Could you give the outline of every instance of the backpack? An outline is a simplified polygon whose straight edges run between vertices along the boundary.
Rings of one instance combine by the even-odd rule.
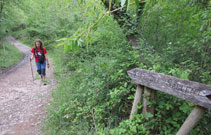
[[[38,55],[38,51],[35,47],[34,49],[34,54],[35,58],[39,58],[38,59],[40,64],[43,64],[45,60],[45,57],[43,49],[42,47],[41,51],[41,56]],[[35,52],[36,50],[36,54],[35,56]],[[37,54],[37,57],[36,56]]]

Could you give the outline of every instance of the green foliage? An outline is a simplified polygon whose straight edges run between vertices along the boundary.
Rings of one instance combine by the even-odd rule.
[[[112,17],[107,17],[101,24],[102,26],[97,28],[92,38],[91,36],[92,43],[92,47],[88,49],[83,48],[80,53],[76,52],[68,53],[64,54],[58,53],[62,49],[57,49],[55,53],[63,55],[54,60],[62,61],[59,59],[68,58],[64,61],[64,65],[58,65],[60,70],[55,71],[58,75],[60,86],[58,86],[57,90],[54,94],[54,99],[55,101],[52,106],[58,109],[50,109],[50,113],[47,119],[47,129],[51,134],[56,133],[60,133],[60,131],[64,131],[70,134],[76,134],[95,133],[95,125],[97,125],[97,131],[106,126],[115,127],[122,119],[126,119],[130,112],[125,110],[130,110],[128,104],[131,104],[131,99],[127,99],[129,93],[134,90],[132,85],[126,80],[129,80],[126,71],[136,66],[137,59],[132,52],[132,49],[124,39],[124,35],[116,23],[112,19]],[[68,72],[64,76],[61,74],[64,72]],[[80,125],[78,127],[70,125]],[[93,110],[93,113],[90,111]],[[69,118],[62,118],[67,117]]]
[[[19,62],[22,57],[22,53],[16,48],[12,45],[7,42],[8,41],[3,40],[3,42],[0,42],[0,44],[5,44],[1,46],[3,47],[1,48],[0,49],[0,72],[1,72],[5,69],[12,66],[13,65]]]
[[[207,84],[209,81],[209,77],[205,75],[204,77],[202,74],[204,72],[209,72],[207,67],[210,67],[211,60],[208,53],[211,49],[209,43],[211,39],[210,35],[211,35],[209,26],[211,21],[210,11],[211,7],[203,8],[197,4],[193,4],[188,1],[171,1],[170,4],[167,0],[154,2],[155,1],[148,1],[145,6],[145,10],[143,15],[141,19],[142,29],[141,29],[144,37],[149,45],[150,45],[158,52],[164,57],[166,62],[169,62],[180,67],[180,68],[190,70],[190,77],[189,79],[205,83]]]
[[[142,114],[138,114],[140,115],[136,116],[136,119],[132,121],[128,120],[126,120],[120,123],[119,127],[114,129],[110,130],[109,134],[114,135],[123,135],[121,134],[128,135],[138,135],[136,134],[143,135],[149,135],[149,132],[147,127],[145,127],[145,126],[147,122],[143,115]]]
[[[108,11],[112,7],[117,8],[121,5],[127,5],[127,9],[122,9],[118,15],[117,23],[113,18],[105,9],[101,1],[93,0],[86,1],[76,0],[21,0],[22,4],[18,6],[17,15],[23,17],[17,20],[17,25],[22,23],[27,27],[24,29],[16,29],[14,35],[26,43],[31,44],[33,40],[38,38],[43,40],[47,49],[52,49],[52,56],[55,62],[55,75],[58,85],[56,90],[52,93],[53,97],[43,129],[43,134],[49,135],[65,135],[69,134],[88,135],[98,134],[102,135],[107,134],[141,134],[145,135],[150,134],[160,134],[164,135],[175,134],[193,107],[193,104],[176,98],[163,93],[158,92],[155,100],[148,102],[148,106],[155,105],[156,107],[154,118],[149,112],[145,117],[141,113],[142,105],[139,105],[139,111],[134,115],[135,119],[131,121],[128,120],[134,97],[135,88],[127,74],[127,70],[137,67],[172,75],[187,80],[195,80],[206,84],[210,84],[210,47],[209,43],[210,39],[210,7],[205,4],[201,4],[196,1],[180,0],[175,0],[171,1],[163,0],[156,1],[150,0],[139,3],[135,0],[121,0],[109,1]],[[210,109],[194,130],[191,131],[191,135],[210,134]],[[133,48],[126,40],[126,36],[131,35],[138,36],[141,45]],[[13,10],[8,10],[11,14],[15,15]],[[129,5],[135,1],[136,5]],[[65,48],[58,47],[54,48],[57,45]],[[4,26],[4,30],[6,27],[6,21]]]
[[[80,6],[79,5],[75,5],[71,3],[67,0],[63,1],[55,0],[44,0],[46,1],[40,0],[35,1],[33,0],[22,0],[23,4],[22,9],[25,12],[24,17],[24,24],[26,25],[27,29],[22,30],[18,31],[15,33],[13,33],[14,36],[28,44],[33,45],[33,41],[36,39],[40,39],[44,41],[45,45],[45,46],[48,50],[54,48],[54,45],[53,45],[58,38],[73,34],[73,33],[79,26],[77,22],[83,18],[79,18],[80,11],[73,9],[75,9]]]
[[[10,34],[15,28],[19,28],[20,27],[16,27],[21,23],[18,22],[21,22],[21,18],[20,15],[23,15],[22,9],[21,11],[20,8],[17,7],[20,7],[21,2],[17,2],[16,0],[0,0],[0,42],[2,42],[3,42],[4,38]],[[2,43],[0,44],[0,48],[2,47]]]
[[[63,45],[65,51],[69,51],[69,52],[77,50],[78,51],[80,51],[80,48],[84,46],[85,45],[80,43],[84,41],[85,39],[86,43],[86,47],[88,48],[88,45],[91,44],[90,35],[91,37],[93,33],[100,23],[105,17],[110,15],[113,11],[111,11],[111,7],[113,2],[113,5],[119,6],[119,0],[114,1],[114,3],[112,0],[108,1],[103,1],[109,3],[108,10],[110,10],[106,12],[103,8],[102,10],[102,3],[99,1],[87,1],[85,7],[86,5],[86,12],[84,15],[84,10],[79,13],[83,15],[81,15],[85,22],[88,22],[88,27],[87,29],[87,25],[81,25],[85,27],[80,27],[71,37],[67,38],[63,38],[57,41],[62,41],[56,46],[60,46]],[[135,8],[134,7],[130,9],[130,12],[131,14],[132,12],[135,13],[131,9],[135,9],[136,10],[134,11],[139,11],[136,8],[140,7],[139,6],[139,0],[121,0],[121,8],[128,7],[127,8],[126,10],[128,11],[129,7],[135,5]],[[90,19],[86,20],[86,17],[83,16],[88,14]],[[124,7],[125,3],[127,3],[126,6],[125,5]],[[119,11],[120,9],[120,8],[118,9]],[[91,17],[91,22],[90,20]],[[97,9],[99,10],[96,10]]]

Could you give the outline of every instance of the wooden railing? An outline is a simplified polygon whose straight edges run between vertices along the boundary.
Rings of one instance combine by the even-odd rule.
[[[147,112],[154,114],[154,106],[148,107],[147,106],[147,100],[146,96],[150,96],[149,100],[155,98],[155,90],[164,92],[168,94],[191,102],[195,104],[194,108],[179,130],[176,135],[188,135],[189,133],[200,119],[206,110],[211,108],[211,86],[206,85],[195,82],[184,80],[171,76],[153,72],[143,69],[136,68],[129,71],[128,70],[128,74],[133,81],[133,82],[137,84],[137,88],[130,116],[130,120],[134,119],[133,118],[133,114],[138,111],[137,110],[138,103],[141,101],[141,96],[143,92],[144,94],[143,105],[143,109],[142,113],[144,114]]]

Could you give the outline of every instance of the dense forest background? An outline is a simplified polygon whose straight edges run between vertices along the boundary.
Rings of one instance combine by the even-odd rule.
[[[135,87],[126,72],[131,69],[137,67],[171,75],[182,79],[196,81],[204,84],[211,85],[211,18],[211,8],[209,0],[148,0],[144,1],[132,0],[41,0],[0,0],[0,49],[3,49],[3,39],[10,34],[32,47],[34,39],[41,39],[49,52],[50,56],[54,59],[55,73],[54,73],[58,83],[57,90],[53,92],[53,99],[49,108],[45,126],[43,128],[43,134],[58,135],[75,134],[84,135],[103,134],[122,135],[153,134],[168,135],[176,133],[192,109],[194,105],[190,103],[160,92],[156,92],[156,99],[149,103],[148,106],[155,105],[155,115],[150,114],[144,115],[140,112],[137,113],[133,121],[128,120],[134,97]],[[191,131],[191,135],[211,135],[211,110],[208,110],[195,128]],[[141,110],[142,106],[141,104],[138,109]],[[127,6],[123,8],[119,7]]]

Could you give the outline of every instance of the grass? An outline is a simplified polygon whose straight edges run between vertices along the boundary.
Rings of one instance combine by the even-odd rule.
[[[23,56],[21,52],[15,47],[8,42],[9,41],[3,40],[4,41],[0,43],[0,72],[4,71],[6,68],[10,67],[15,64],[19,62]],[[3,46],[4,44],[5,48],[4,50]]]
[[[35,75],[35,80],[40,80],[41,78],[39,74],[37,72]]]
[[[50,84],[51,81],[50,78],[47,77],[43,80],[42,81],[43,83]],[[41,80],[41,78],[39,74],[37,72],[35,75],[35,80]]]
[[[43,83],[50,84],[50,79],[46,77],[44,80],[42,80]]]

